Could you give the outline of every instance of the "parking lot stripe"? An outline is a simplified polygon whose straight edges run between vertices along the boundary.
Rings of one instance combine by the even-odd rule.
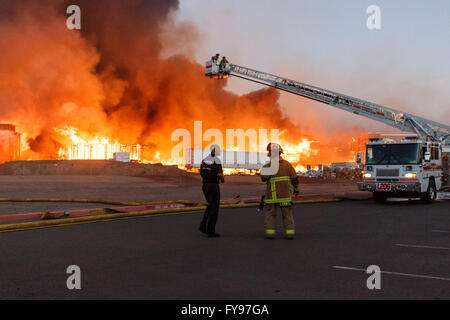
[[[431,246],[417,245],[399,244],[395,244],[395,246],[404,247],[418,248],[427,249],[431,249],[446,250],[450,250],[450,248],[444,247],[435,247]]]
[[[450,278],[432,276],[424,275],[412,274],[395,272],[387,271],[380,271],[381,274],[385,274],[401,276],[417,278],[429,279],[436,280],[446,281],[450,281]],[[336,269],[347,270],[356,271],[367,272],[367,270],[365,269],[349,267],[339,266],[334,266],[332,267]]]

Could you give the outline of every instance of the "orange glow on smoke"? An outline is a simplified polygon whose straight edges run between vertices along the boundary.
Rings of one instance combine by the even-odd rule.
[[[225,134],[227,128],[281,130],[280,143],[286,152],[285,157],[301,171],[309,164],[313,166],[353,160],[350,138],[360,135],[363,130],[349,129],[352,125],[328,133],[323,116],[310,117],[303,111],[295,121],[287,116],[285,110],[301,110],[308,103],[300,99],[289,105],[280,105],[280,92],[273,88],[265,88],[241,95],[227,90],[228,79],[216,80],[204,77],[204,66],[192,59],[198,47],[198,31],[190,24],[163,29],[163,25],[173,23],[170,13],[178,7],[178,1],[136,1],[78,0],[85,12],[82,32],[67,31],[66,17],[59,0],[47,0],[45,7],[33,0],[3,1],[9,19],[0,19],[0,47],[4,48],[0,62],[0,123],[14,123],[20,136],[20,160],[87,159],[112,159],[114,152],[130,151],[132,160],[178,166],[180,159],[172,159],[171,151],[177,143],[171,140],[172,133],[179,128],[186,128],[194,138],[192,123],[197,120],[203,120],[203,132],[215,127]],[[265,151],[265,145],[247,146],[245,151]],[[163,48],[176,50],[174,55],[164,55]],[[308,74],[299,74],[298,79],[308,79]],[[111,34],[111,30],[125,31]],[[205,142],[202,147],[206,148],[210,144]],[[240,57],[232,57],[238,62]]]

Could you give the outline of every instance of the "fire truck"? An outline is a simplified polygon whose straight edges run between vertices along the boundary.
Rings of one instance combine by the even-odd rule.
[[[427,202],[431,202],[437,198],[438,191],[442,191],[444,195],[448,196],[450,191],[449,167],[450,149],[450,126],[370,102],[279,76],[232,64],[225,60],[220,61],[217,55],[206,63],[206,76],[217,79],[225,79],[233,76],[268,86],[313,100],[380,122],[412,135],[401,139],[388,139],[374,138],[369,141],[366,146],[363,180],[358,185],[360,190],[373,192],[375,201],[383,202],[390,197],[397,197],[420,198]]]

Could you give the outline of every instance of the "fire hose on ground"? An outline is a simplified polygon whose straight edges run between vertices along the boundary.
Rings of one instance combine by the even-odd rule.
[[[120,206],[138,206],[147,205],[170,204],[177,204],[196,205],[204,203],[202,202],[186,200],[171,200],[163,201],[141,202],[112,201],[106,200],[84,199],[51,199],[53,198],[45,199],[35,199],[23,198],[19,199],[5,198],[0,198],[0,202],[34,202],[38,203],[47,202],[56,202],[79,203],[93,203],[113,205]]]
[[[188,206],[181,208],[173,208],[157,209],[140,211],[122,212],[118,208],[117,210],[108,208],[98,209],[85,216],[75,217],[71,217],[64,214],[44,213],[39,221],[5,224],[0,225],[0,232],[9,232],[27,230],[58,226],[63,226],[112,220],[136,218],[140,217],[164,215],[188,213],[200,212],[206,210],[206,203],[192,201],[178,200],[147,202],[121,202],[80,199],[0,199],[0,202],[64,202],[87,203],[97,203],[132,206],[149,205],[176,204],[184,204]],[[219,208],[224,209],[258,207],[260,204],[258,200],[254,199],[249,202],[245,200],[238,200],[238,203],[222,202]],[[293,200],[293,204],[323,203],[326,202],[335,202],[345,200],[341,197]]]

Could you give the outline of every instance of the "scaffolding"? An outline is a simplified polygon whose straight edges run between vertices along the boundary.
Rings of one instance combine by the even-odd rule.
[[[79,144],[72,144],[69,149],[69,160],[111,160],[114,158],[114,154],[118,152],[126,152],[130,153],[130,161],[142,161],[142,148],[140,144],[132,145],[116,143],[111,144],[89,143],[81,143]]]

